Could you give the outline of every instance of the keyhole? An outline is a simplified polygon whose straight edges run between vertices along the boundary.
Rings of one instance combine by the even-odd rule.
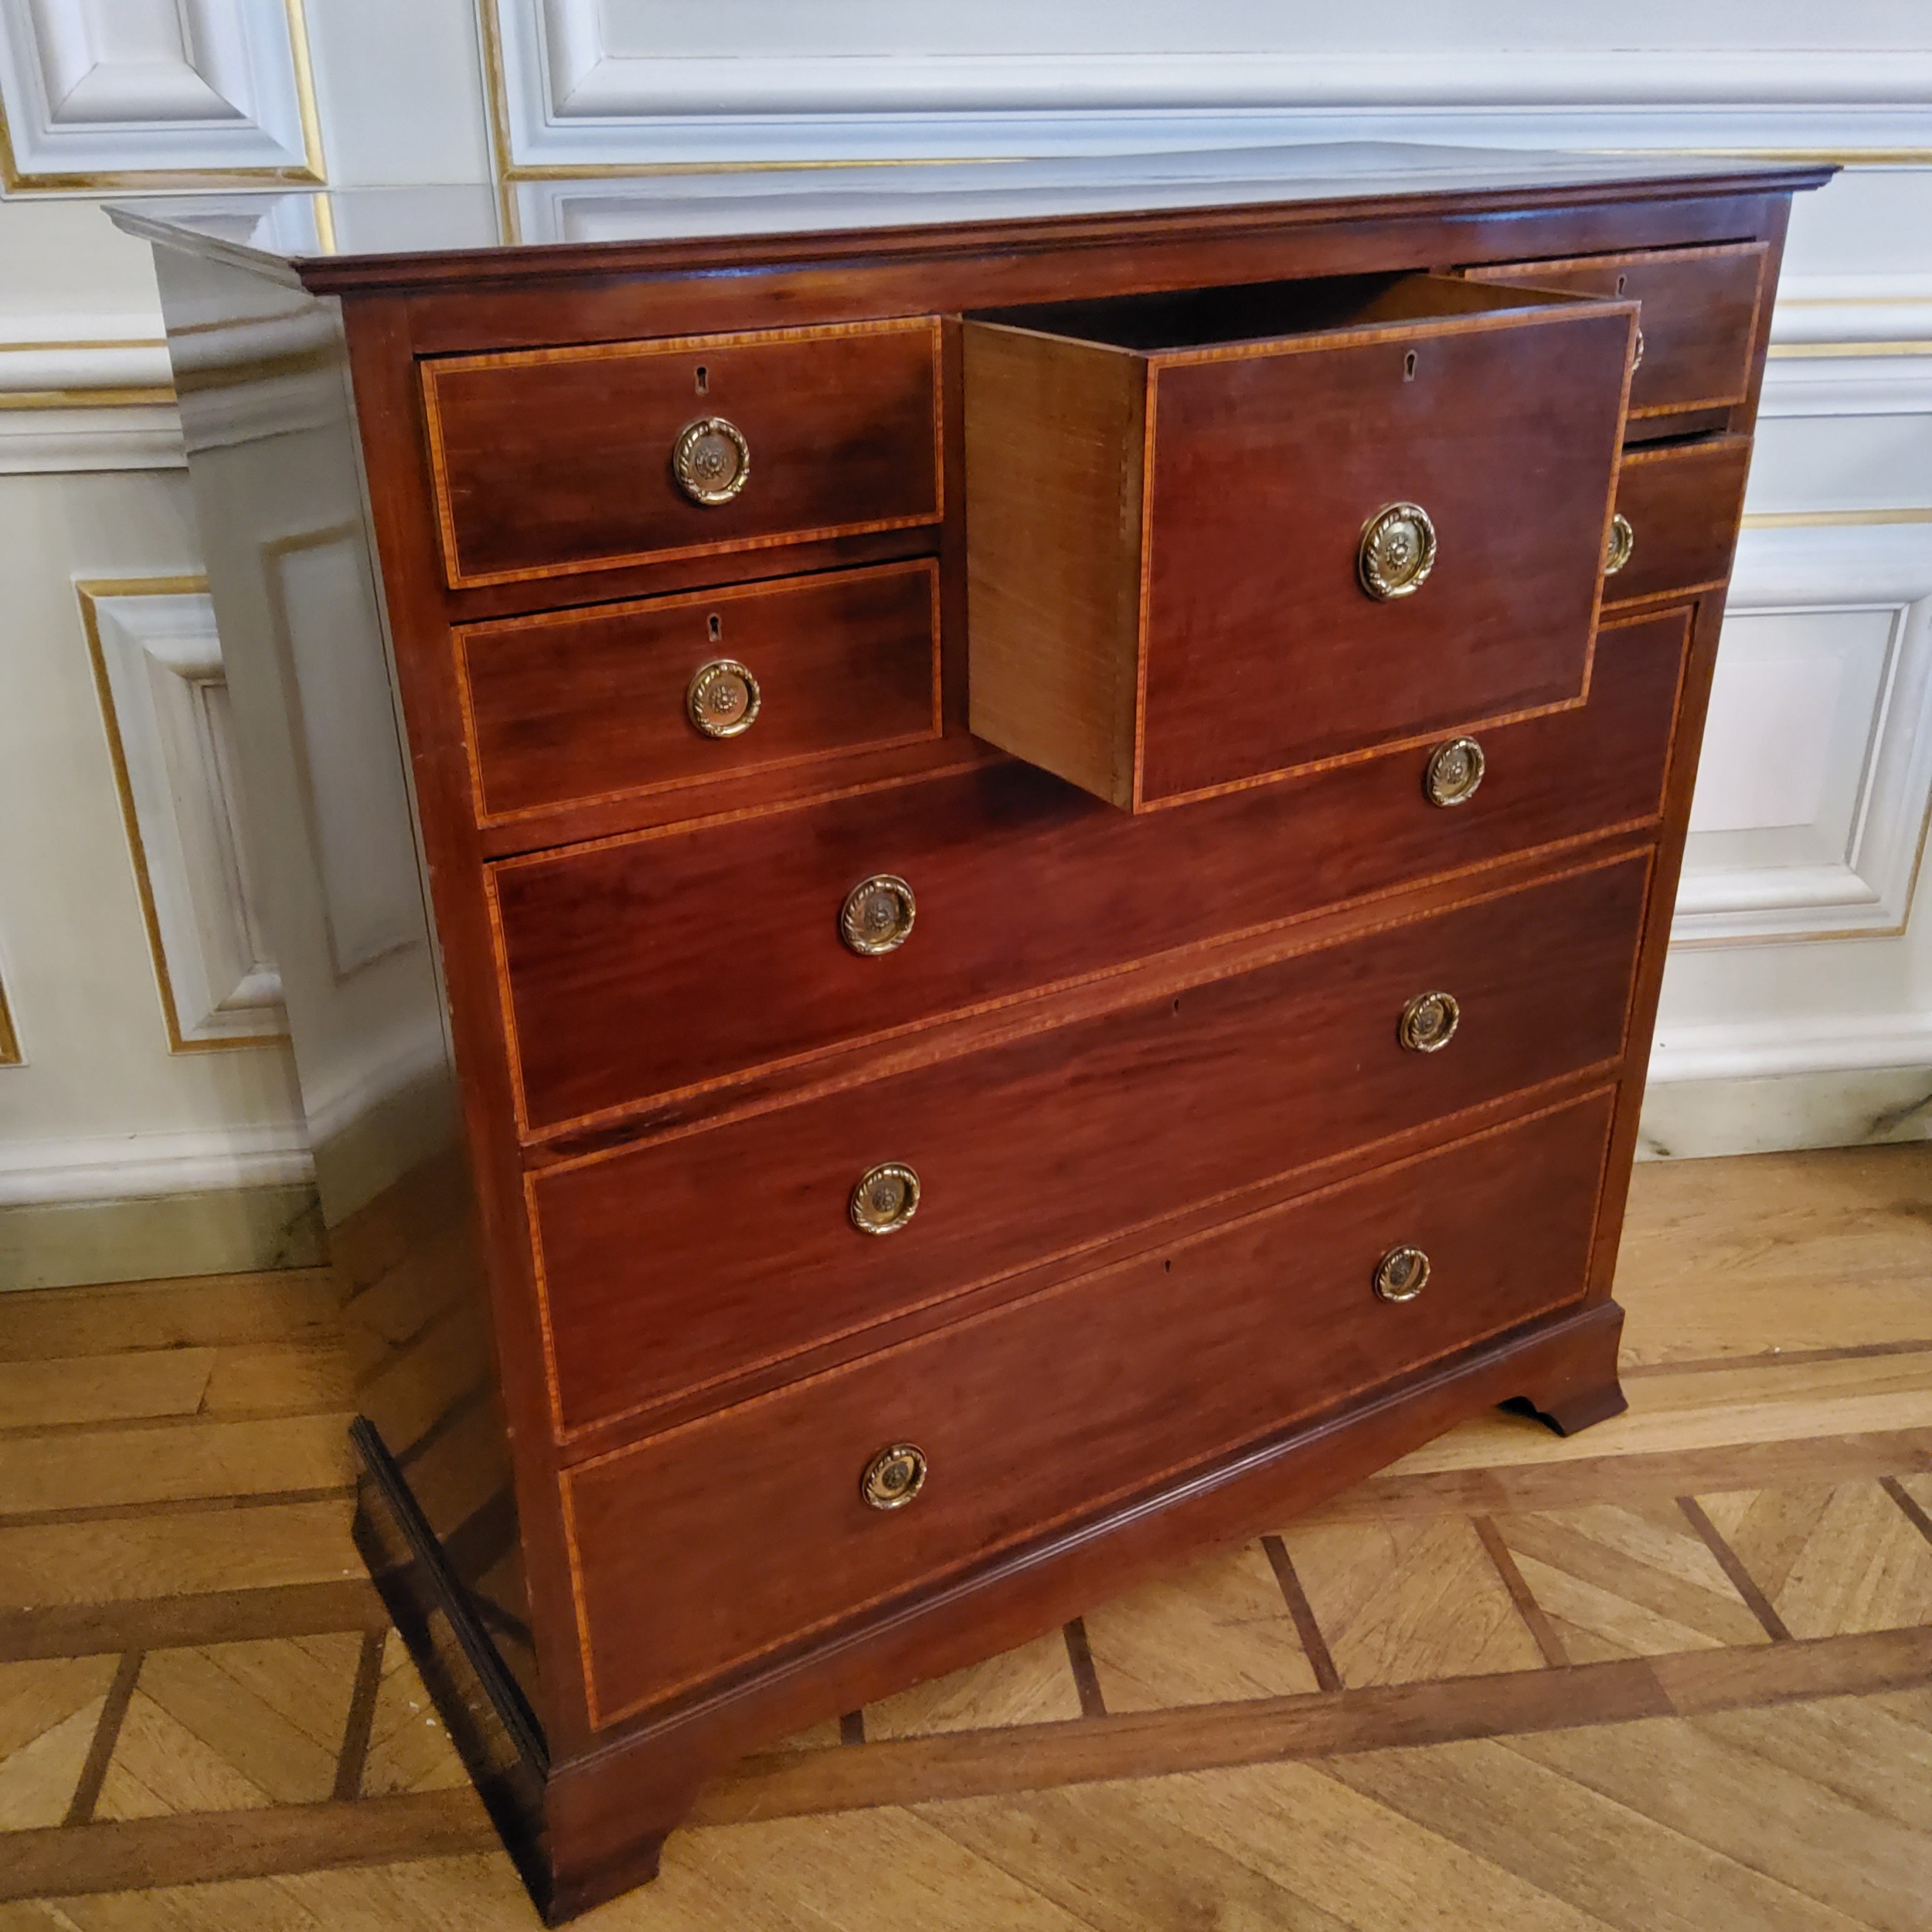
[[[707,366],[698,365],[696,369],[696,390],[699,395],[708,394],[709,383],[709,372]]]
[[[1413,381],[1416,374],[1417,359],[1417,352],[1412,349],[1405,354],[1403,365],[1403,381],[1407,382]]]
[[[1624,294],[1627,284],[1627,275],[1621,274],[1617,276],[1615,287],[1615,294],[1620,297]]]
[[[720,641],[722,634],[722,619],[717,614],[713,614],[707,617],[707,630],[709,641],[714,644]]]

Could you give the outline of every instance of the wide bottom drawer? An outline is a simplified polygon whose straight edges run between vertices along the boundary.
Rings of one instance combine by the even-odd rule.
[[[1165,1480],[1481,1339],[1581,1299],[1614,1098],[1609,1090],[1051,1289],[566,1471],[563,1482],[591,1714],[601,1725]]]

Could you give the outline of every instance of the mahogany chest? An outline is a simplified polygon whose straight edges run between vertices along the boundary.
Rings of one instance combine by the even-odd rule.
[[[254,841],[361,1383],[359,1540],[540,1903],[560,1920],[644,1878],[701,1784],[748,1750],[1039,1633],[1151,1572],[1261,1532],[1486,1405],[1519,1399],[1565,1431],[1621,1409],[1611,1281],[1790,197],[1829,172],[1812,167],[1313,146],[1220,154],[141,204],[116,218],[154,242]]]

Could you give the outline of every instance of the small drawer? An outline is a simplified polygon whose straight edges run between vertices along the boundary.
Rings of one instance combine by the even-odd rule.
[[[563,1478],[593,1720],[604,1725],[1082,1519],[1089,1519],[1409,1371],[1582,1299],[1611,1098],[1604,1093],[1043,1292],[578,1467]]]
[[[537,1172],[529,1183],[562,1430],[573,1431],[814,1345],[1374,1141],[1620,1056],[1648,876],[1648,859],[1629,857],[1075,1025],[754,1117]]]
[[[1604,593],[1607,604],[1723,583],[1729,574],[1742,509],[1751,449],[1750,437],[1732,436],[1630,451],[1624,457],[1620,471],[1610,561]]]
[[[695,555],[729,553],[935,522],[941,514],[937,320],[914,320],[438,358],[420,366],[447,579],[454,589]]]
[[[1670,433],[1670,417],[1738,406],[1748,396],[1768,250],[1765,243],[1751,243],[1531,261],[1471,269],[1469,277],[1487,284],[1540,287],[1574,294],[1634,300],[1638,303],[1642,349],[1631,381],[1628,413],[1632,437]]]
[[[1458,720],[1496,719],[1579,700],[1587,682],[1634,307],[1416,274],[1214,290],[1006,311],[964,325],[971,725],[978,736],[1134,811],[1413,738]]]
[[[660,788],[937,735],[939,730],[937,566],[919,562],[462,627],[455,637],[478,816],[485,823],[539,809]]]
[[[1445,801],[1459,797],[1451,737],[1166,812],[1127,816],[1021,763],[1002,763],[868,793],[751,813],[729,823],[632,836],[500,862],[490,868],[524,1131],[539,1134],[619,1113],[665,1094],[1011,1001],[1223,934],[1258,930],[1346,900],[1604,828],[1654,819],[1660,804],[1689,617],[1681,610],[1604,628],[1587,705],[1475,733],[1484,759],[1479,785],[1464,802],[1432,803],[1430,774]]]

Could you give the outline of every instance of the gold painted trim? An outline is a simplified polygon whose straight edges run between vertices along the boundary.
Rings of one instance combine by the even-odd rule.
[[[17,1032],[13,1024],[3,983],[0,983],[0,1066],[17,1066],[24,1063]]]
[[[0,410],[24,411],[171,405],[176,400],[175,390],[169,386],[144,386],[94,389],[62,389],[0,393]]]
[[[233,185],[318,186],[326,180],[319,114],[308,38],[304,0],[283,0],[290,41],[291,69],[302,134],[304,165],[301,167],[102,171],[99,172],[29,174],[19,169],[7,126],[3,105],[0,105],[0,191],[9,196],[20,193],[81,193],[178,188],[186,189]]]
[[[1740,528],[1778,528],[1876,526],[1932,522],[1932,507],[1885,509],[1747,513],[1740,518]]]
[[[1767,355],[1771,359],[1791,359],[1809,358],[1839,359],[1912,355],[1932,355],[1932,339],[1901,339],[1895,340],[1837,342],[1770,344]]]
[[[56,340],[0,342],[0,355],[22,352],[69,350],[145,349],[164,349],[167,346],[165,335],[151,338],[80,338]]]
[[[114,597],[205,594],[209,587],[206,577],[199,574],[145,579],[77,580],[75,585],[116,788],[170,1052],[177,1055],[278,1045],[289,1038],[286,1030],[199,1040],[185,1039],[164,948],[146,851],[136,814],[124,747],[100,637],[98,606],[100,600]]]

